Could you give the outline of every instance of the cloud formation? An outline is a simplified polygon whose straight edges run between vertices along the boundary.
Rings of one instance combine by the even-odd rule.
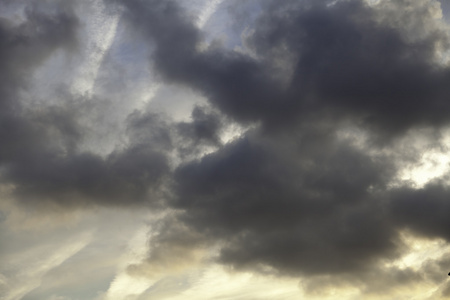
[[[337,139],[337,129],[345,123],[365,127],[369,136],[382,144],[372,147],[390,147],[393,138],[415,128],[430,126],[437,129],[447,123],[449,110],[447,101],[449,70],[439,60],[439,48],[449,44],[443,25],[438,27],[430,6],[406,1],[391,1],[372,6],[362,1],[316,2],[264,2],[262,12],[247,42],[253,55],[220,49],[197,50],[201,34],[177,6],[175,2],[127,1],[125,5],[132,24],[154,43],[155,49],[152,62],[165,79],[197,89],[218,109],[235,120],[245,122],[262,122],[262,130],[247,133],[244,137],[203,158],[179,167],[175,173],[177,194],[174,205],[184,211],[182,220],[211,239],[224,240],[225,246],[221,249],[220,260],[240,267],[268,265],[283,273],[315,273],[344,272],[367,269],[381,259],[393,258],[400,247],[398,218],[403,215],[420,228],[421,220],[414,221],[414,208],[405,203],[415,198],[425,206],[426,192],[406,188],[409,192],[394,191],[389,186],[396,176],[395,164],[389,156],[374,156],[367,153],[368,149],[353,147]],[[284,71],[274,60],[284,54],[294,65],[287,87],[280,85],[273,70]],[[416,22],[431,23],[422,36],[410,36],[410,29],[418,26]],[[386,18],[408,4],[415,15],[401,13],[394,21]],[[442,189],[437,189],[438,198],[445,199]],[[397,22],[408,24],[403,29]]]
[[[313,294],[323,285],[338,286],[353,285],[369,295],[430,280],[438,284],[435,262],[430,260],[420,269],[392,264],[411,250],[404,238],[405,232],[430,239],[450,240],[448,206],[449,190],[447,173],[420,187],[399,178],[404,169],[420,162],[421,154],[428,149],[448,150],[445,140],[450,118],[448,49],[449,45],[448,26],[442,15],[439,1],[383,0],[376,2],[359,0],[321,1],[249,1],[244,4],[232,0],[227,15],[237,27],[246,27],[239,34],[240,45],[231,48],[218,39],[208,42],[196,19],[176,1],[141,0],[105,1],[108,8],[121,13],[116,27],[134,33],[132,38],[149,54],[145,62],[154,73],[154,80],[171,88],[181,87],[206,99],[206,103],[194,105],[186,120],[180,121],[146,107],[132,110],[121,125],[120,139],[110,153],[100,154],[85,149],[84,144],[91,132],[100,131],[95,121],[85,122],[109,95],[74,94],[62,89],[58,104],[30,105],[23,96],[31,91],[32,72],[57,53],[75,53],[80,44],[80,21],[76,8],[59,2],[51,3],[52,11],[44,6],[27,6],[24,22],[18,25],[6,19],[0,22],[0,142],[0,184],[12,187],[12,198],[23,206],[43,206],[56,204],[65,210],[96,207],[147,208],[168,214],[152,226],[151,251],[142,264],[134,264],[126,270],[132,275],[155,277],[155,272],[170,274],[194,263],[218,263],[238,270],[280,276],[305,278],[305,290]],[[224,138],[232,126],[239,126],[243,133],[231,141]],[[103,67],[110,70],[113,54],[107,52]],[[405,145],[412,137],[424,143],[416,147]],[[426,129],[433,134],[424,139],[417,133]],[[126,80],[111,70],[113,79],[122,82]],[[120,93],[121,102],[133,101]],[[131,65],[139,59],[128,55]],[[448,288],[438,292],[448,295]],[[215,2],[216,8],[226,3]],[[213,254],[204,249],[216,249]]]

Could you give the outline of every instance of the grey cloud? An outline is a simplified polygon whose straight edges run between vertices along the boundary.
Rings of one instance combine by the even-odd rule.
[[[77,20],[75,16],[69,12],[62,11],[55,15],[43,15],[30,8],[27,12],[27,21],[15,27],[6,20],[0,20],[0,77],[1,81],[0,88],[0,99],[1,110],[0,117],[0,139],[3,145],[0,155],[0,160],[7,159],[21,152],[31,149],[34,143],[40,143],[34,128],[22,114],[24,109],[20,103],[18,92],[26,87],[28,77],[35,67],[57,49],[64,47],[71,47],[75,44]]]
[[[450,225],[449,205],[448,201],[450,194],[446,183],[433,182],[420,189],[404,188],[392,191],[391,209],[395,217],[395,221],[401,226],[411,229],[427,237],[441,237],[450,240],[448,229]]]
[[[27,21],[19,25],[13,25],[7,20],[3,19],[0,23],[0,40],[1,72],[0,74],[2,82],[1,88],[2,98],[2,102],[11,101],[12,93],[17,90],[13,89],[22,86],[24,80],[34,66],[38,65],[54,51],[62,46],[72,50],[76,45],[76,37],[77,19],[70,11],[62,10],[53,15],[39,13],[37,10],[31,8],[26,10]]]
[[[439,45],[448,45],[447,34],[438,26],[431,26],[415,39],[400,25],[403,20],[413,27],[434,22],[429,11],[410,3],[415,16],[414,20],[404,14],[393,22],[385,17],[401,7],[401,1],[392,6],[369,7],[364,1],[339,1],[333,5],[325,2],[264,1],[262,14],[255,23],[255,31],[245,41],[257,58],[247,54],[215,47],[199,51],[202,34],[173,1],[127,1],[123,3],[127,10],[129,22],[145,36],[155,48],[151,61],[165,80],[198,89],[221,112],[240,122],[262,121],[262,131],[247,134],[239,140],[196,162],[187,163],[175,171],[176,196],[171,205],[182,210],[181,220],[207,239],[224,243],[218,260],[236,267],[258,269],[267,265],[284,274],[308,274],[362,272],[383,260],[397,257],[403,249],[398,234],[405,225],[418,231],[434,232],[438,236],[445,236],[440,224],[426,225],[440,210],[445,194],[443,190],[437,190],[436,203],[428,207],[417,190],[389,191],[389,185],[397,171],[395,163],[387,156],[376,157],[335,140],[339,125],[345,122],[368,129],[371,138],[378,135],[385,141],[380,146],[390,149],[392,138],[400,136],[412,128],[424,126],[440,127],[448,122],[449,105],[447,100],[449,71],[446,66],[438,64],[437,50]],[[286,87],[277,82],[275,56],[282,54],[289,58],[294,70]],[[416,222],[414,216],[425,205],[429,211]],[[418,206],[408,206],[411,199]]]
[[[275,106],[270,104],[277,95],[277,88],[258,63],[246,55],[214,49],[200,54],[196,48],[201,40],[201,34],[179,7],[172,1],[125,1],[124,5],[127,9],[128,20],[146,37],[155,42],[156,47],[152,57],[152,62],[166,80],[193,87],[202,91],[216,105],[222,110],[236,118],[244,121],[259,119],[270,109],[279,109]]]
[[[193,119],[189,122],[179,122],[176,126],[176,132],[180,140],[178,143],[177,149],[181,158],[185,160],[191,155],[199,155],[203,151],[208,148],[216,150],[222,146],[220,135],[224,130],[224,126],[226,123],[225,119],[219,113],[212,111],[205,107],[196,106],[192,111],[191,118]]]
[[[17,185],[13,193],[27,203],[32,204],[42,205],[44,201],[52,201],[71,206],[85,205],[91,202],[105,204],[121,204],[130,205],[144,201],[152,187],[158,187],[163,175],[168,171],[167,163],[164,155],[140,146],[128,148],[124,153],[114,153],[106,159],[88,153],[67,157],[63,157],[50,153],[37,154],[19,163],[8,166],[4,172],[5,181]]]
[[[447,68],[438,66],[435,62],[435,48],[438,43],[447,43],[447,38],[444,32],[435,31],[418,41],[410,41],[388,22],[377,23],[376,13],[359,1],[343,1],[328,9],[314,8],[285,18],[286,21],[276,19],[262,34],[262,40],[276,44],[278,39],[287,44],[291,51],[299,52],[299,58],[292,81],[292,88],[309,100],[320,110],[324,108],[343,109],[345,114],[352,113],[362,118],[366,124],[378,126],[392,134],[420,124],[436,124],[445,123],[447,119],[448,105],[446,101],[449,73]],[[427,22],[426,17],[418,16],[418,22]],[[266,35],[276,40],[265,39]]]
[[[384,202],[378,199],[378,190],[384,191],[389,175],[389,165],[378,162],[358,151],[336,143],[329,148],[321,148],[321,143],[317,144],[314,153],[302,153],[301,139],[282,152],[275,141],[268,142],[263,139],[248,137],[203,158],[200,162],[194,162],[178,169],[176,174],[178,199],[174,206],[187,211],[183,217],[186,223],[209,237],[226,241],[219,260],[237,267],[256,267],[267,264],[284,273],[296,274],[300,273],[341,272],[365,268],[382,256],[395,256],[397,235],[395,229],[390,223],[384,209]]]
[[[164,151],[171,148],[170,139],[166,135],[163,123],[155,123],[157,116],[141,116],[134,114],[129,117],[129,133],[130,143],[122,150],[117,150],[104,157],[94,154],[77,150],[76,146],[82,138],[82,126],[72,119],[76,114],[75,109],[63,111],[51,108],[46,114],[41,115],[37,118],[28,118],[29,126],[34,129],[33,134],[37,142],[30,138],[25,141],[31,145],[20,151],[14,151],[14,158],[9,160],[4,166],[3,179],[5,183],[11,183],[15,185],[14,194],[26,203],[38,205],[50,201],[70,206],[83,206],[95,203],[106,205],[121,205],[132,206],[137,203],[145,203],[151,198],[155,204],[162,198],[158,192],[164,178],[169,172],[168,161]]]
[[[210,101],[224,112],[241,121],[252,121],[263,120],[275,126],[288,120],[301,120],[305,115],[314,113],[317,118],[324,118],[324,111],[332,110],[334,114],[344,117],[353,117],[367,126],[382,129],[384,133],[394,134],[418,125],[440,125],[447,122],[449,109],[446,99],[449,74],[447,68],[436,64],[436,50],[439,45],[448,45],[447,33],[436,27],[418,40],[408,39],[395,23],[380,22],[380,14],[387,13],[384,9],[375,10],[362,1],[340,1],[330,6],[326,1],[308,2],[279,1],[263,5],[266,9],[256,22],[255,32],[249,38],[248,43],[261,58],[255,59],[246,54],[214,48],[201,52],[196,48],[201,40],[201,34],[172,1],[124,1],[131,23],[153,41],[156,46],[152,62],[167,80],[194,87],[206,95]],[[284,52],[276,52],[278,56],[295,57],[293,75],[287,88],[281,87],[267,62],[273,49],[284,47]],[[427,11],[419,11],[414,21],[407,20],[416,24],[435,22]]]
[[[136,111],[128,116],[128,134],[131,144],[144,144],[161,151],[165,151],[169,150],[173,147],[171,133],[171,127],[159,115],[151,113],[141,113]]]
[[[412,128],[423,126],[439,127],[447,123],[449,118],[448,89],[449,71],[446,66],[438,64],[437,50],[439,45],[448,45],[447,34],[438,26],[431,26],[415,39],[408,36],[408,31],[399,24],[403,21],[412,27],[435,22],[429,11],[410,3],[415,16],[414,21],[404,14],[393,22],[385,17],[401,7],[402,0],[393,6],[370,7],[364,1],[339,1],[332,6],[326,1],[267,1],[261,5],[262,13],[255,23],[254,32],[244,41],[255,56],[214,46],[200,52],[198,47],[202,39],[202,33],[174,1],[119,1],[125,8],[128,22],[142,34],[154,48],[151,62],[165,81],[197,89],[222,113],[241,123],[262,121],[262,129],[247,133],[240,139],[197,161],[182,165],[175,172],[175,197],[170,204],[181,211],[180,220],[209,240],[224,243],[218,261],[239,268],[259,269],[268,265],[278,272],[289,275],[358,272],[364,272],[384,259],[392,259],[400,255],[402,248],[398,233],[404,226],[444,237],[445,215],[438,219],[443,224],[426,225],[441,210],[446,193],[437,189],[435,200],[430,207],[424,204],[420,191],[406,189],[391,192],[389,185],[398,169],[389,156],[373,156],[336,139],[337,131],[344,122],[367,129],[371,138],[378,135],[385,140],[381,147],[390,148],[392,138],[400,136]],[[215,123],[198,113],[191,124],[179,124],[179,131],[186,136],[215,138]],[[279,83],[277,72],[286,71],[273,60],[284,54],[293,71],[286,86]],[[421,206],[426,206],[429,212],[415,218]],[[202,131],[202,124],[207,124],[209,131]],[[413,277],[399,272],[399,277]]]
[[[62,5],[51,4],[53,14],[43,14],[48,9],[40,9],[39,5],[27,7],[27,21],[21,25],[13,26],[4,21],[0,27],[0,37],[1,73],[2,81],[0,88],[2,111],[0,115],[0,139],[3,145],[0,154],[2,183],[14,186],[14,196],[28,205],[43,205],[48,201],[62,204],[64,206],[86,206],[92,203],[100,203],[104,205],[129,205],[146,202],[150,199],[161,199],[158,191],[164,176],[168,173],[168,164],[166,156],[163,152],[170,146],[165,139],[161,124],[150,123],[151,118],[143,119],[131,114],[129,121],[129,131],[130,141],[123,150],[113,151],[106,158],[78,149],[85,135],[84,128],[80,121],[84,103],[74,104],[69,94],[61,93],[57,96],[64,97],[60,104],[51,106],[42,105],[31,108],[21,102],[20,91],[28,88],[27,76],[57,49],[64,48],[72,51],[76,41],[77,20],[70,8]],[[136,127],[137,122],[149,132],[153,130],[154,134],[147,133],[143,136]]]
[[[207,143],[216,144],[220,144],[220,130],[222,125],[222,121],[217,113],[211,113],[207,112],[205,108],[200,107],[196,106],[193,110],[191,115],[193,120],[192,122],[181,122],[178,126],[178,130],[181,136],[188,137],[195,142],[203,141]]]

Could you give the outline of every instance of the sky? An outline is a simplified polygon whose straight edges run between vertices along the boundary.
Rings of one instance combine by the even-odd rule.
[[[235,300],[348,299],[450,299],[450,125],[450,2],[444,0],[57,0],[0,0],[0,300]]]

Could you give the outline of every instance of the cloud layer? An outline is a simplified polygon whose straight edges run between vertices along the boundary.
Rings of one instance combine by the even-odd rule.
[[[126,271],[133,276],[156,278],[156,273],[172,274],[183,271],[191,265],[217,263],[238,271],[305,279],[305,290],[313,295],[322,286],[354,286],[364,295],[387,295],[395,288],[431,281],[438,285],[438,262],[429,260],[420,269],[393,264],[411,250],[404,233],[420,238],[449,240],[448,171],[421,187],[400,178],[403,171],[418,164],[425,152],[447,152],[446,137],[450,118],[448,53],[449,45],[448,27],[438,1],[381,0],[376,3],[359,0],[323,1],[235,1],[213,2],[198,19],[177,1],[135,0],[104,2],[107,13],[113,15],[119,36],[126,35],[132,49],[118,41],[110,41],[110,50],[100,49],[103,56],[92,90],[75,92],[63,84],[52,93],[53,101],[33,101],[41,96],[35,90],[36,71],[54,61],[75,61],[82,52],[84,23],[81,6],[56,1],[34,4],[23,2],[23,21],[17,25],[9,18],[0,19],[0,184],[9,191],[14,206],[39,208],[41,214],[55,206],[58,211],[73,212],[106,208],[145,209],[162,216],[152,224],[149,255],[140,263],[134,262]],[[157,82],[156,95],[170,113],[170,97],[177,94],[183,104],[192,93],[199,99],[181,122],[166,113],[153,111],[152,103],[136,105],[135,93],[140,86],[139,78],[127,78],[119,71],[142,64],[148,66],[151,74],[142,75],[149,86]],[[209,17],[220,7],[233,25],[226,33],[228,40],[208,36]],[[102,148],[105,136],[114,142]],[[442,287],[435,292],[447,294],[449,290]],[[229,140],[233,128],[240,132]],[[441,265],[449,265],[443,255]]]

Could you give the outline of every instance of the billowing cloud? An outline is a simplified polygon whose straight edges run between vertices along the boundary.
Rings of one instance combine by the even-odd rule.
[[[413,37],[408,36],[408,31],[398,27],[397,22],[413,23],[413,27],[420,23],[436,22],[432,13],[418,4],[412,21],[410,15],[402,15],[395,20],[386,20],[385,16],[401,10],[400,4],[371,6],[361,1],[341,1],[332,5],[323,0],[312,4],[307,1],[300,2],[264,3],[264,11],[256,22],[256,27],[247,42],[256,57],[213,47],[204,51],[196,51],[202,35],[173,2],[132,1],[125,4],[132,23],[156,45],[152,63],[167,80],[191,86],[205,94],[211,102],[224,112],[241,121],[262,121],[278,124],[291,119],[302,119],[311,114],[321,115],[330,109],[336,116],[354,116],[356,122],[383,128],[388,132],[394,133],[419,125],[438,125],[446,122],[448,108],[446,102],[448,71],[446,67],[439,63],[439,49],[449,43],[443,26],[435,26],[424,32],[423,36]],[[281,56],[291,60],[285,63],[293,64],[291,77],[287,86],[283,88],[277,80],[277,60],[283,62]],[[280,72],[287,72],[284,68],[278,68]],[[406,1],[414,9],[416,5]]]

